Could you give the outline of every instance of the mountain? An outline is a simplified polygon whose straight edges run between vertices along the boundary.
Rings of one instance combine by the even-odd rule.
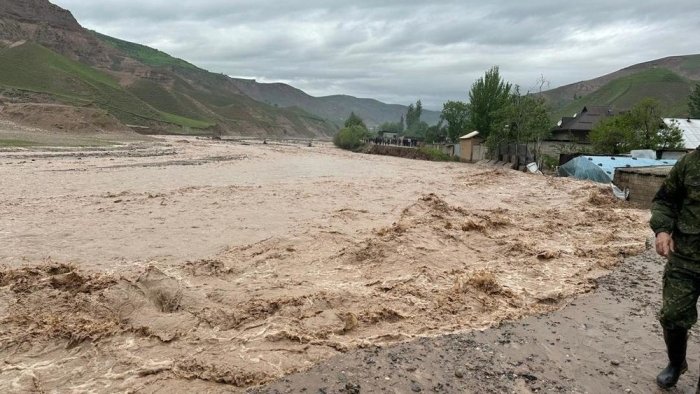
[[[335,95],[319,97],[313,97],[298,89],[284,83],[259,83],[253,80],[233,78],[234,82],[239,89],[249,96],[259,101],[282,107],[291,107],[295,106],[328,120],[338,125],[342,124],[352,112],[361,117],[370,128],[386,122],[397,122],[407,113],[407,106],[394,104],[386,104],[372,98],[361,98],[345,95]],[[441,113],[423,109],[421,119],[431,125],[438,123]]]
[[[384,104],[375,100],[354,98],[349,96],[312,97],[298,89],[282,84],[263,84],[212,73],[155,49],[117,39],[84,29],[69,12],[45,0],[1,0],[0,5],[0,102],[33,102],[90,107],[105,109],[125,124],[149,127],[154,131],[196,134],[231,134],[300,137],[326,137],[332,135],[351,111],[365,118],[369,125],[398,120],[407,110],[404,106]],[[434,121],[440,115],[426,110],[425,120]]]
[[[337,130],[332,123],[297,108],[283,109],[256,101],[239,90],[230,78],[209,72],[150,48],[128,44],[129,50],[117,40],[91,32],[81,27],[70,12],[43,0],[2,0],[0,4],[0,101],[64,104],[105,109],[123,123],[148,127],[154,131],[196,134],[238,134],[268,136],[311,137],[327,137]]]
[[[559,118],[577,113],[585,106],[611,106],[616,110],[627,110],[644,98],[651,97],[660,101],[668,117],[680,117],[687,116],[688,111],[687,107],[688,97],[692,88],[700,81],[700,54],[693,55],[668,57],[634,65],[597,78],[564,86],[541,93],[550,105],[554,118]]]

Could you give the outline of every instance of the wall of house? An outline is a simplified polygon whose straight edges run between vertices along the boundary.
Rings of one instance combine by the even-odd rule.
[[[652,172],[630,169],[616,169],[613,183],[621,189],[629,189],[629,201],[635,205],[641,208],[647,209],[651,207],[651,202],[661,186],[670,170],[670,167]]]

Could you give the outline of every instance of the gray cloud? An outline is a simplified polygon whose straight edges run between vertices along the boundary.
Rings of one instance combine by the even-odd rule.
[[[421,98],[428,107],[440,108],[442,102],[452,99],[465,100],[472,82],[492,65],[499,65],[505,78],[528,90],[540,75],[544,75],[553,87],[595,77],[637,63],[667,56],[700,52],[696,39],[700,34],[700,3],[696,0],[675,0],[663,4],[649,0],[629,1],[592,0],[570,4],[552,0],[516,0],[487,3],[479,1],[450,1],[430,2],[410,0],[368,1],[313,0],[305,1],[237,0],[168,1],[164,0],[53,0],[58,5],[71,10],[83,26],[120,38],[152,46],[215,72],[289,83],[314,95],[347,94],[406,104]]]

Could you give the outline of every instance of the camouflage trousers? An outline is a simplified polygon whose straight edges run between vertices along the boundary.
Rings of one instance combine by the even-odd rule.
[[[679,234],[674,234],[675,248],[676,252],[672,253],[665,267],[663,278],[663,304],[658,317],[662,326],[667,329],[673,329],[682,328],[689,329],[697,322],[698,316],[696,304],[700,295],[700,256],[698,252],[700,245],[700,236],[691,236]]]

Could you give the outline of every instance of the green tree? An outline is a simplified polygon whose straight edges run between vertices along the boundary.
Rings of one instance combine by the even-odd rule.
[[[403,128],[403,124],[398,122],[394,123],[390,122],[386,122],[379,125],[379,126],[377,130],[383,132],[395,133],[399,134],[403,132],[404,130]]]
[[[700,118],[700,83],[696,83],[696,84],[689,97],[689,116],[692,118]]]
[[[620,115],[609,117],[602,120],[594,127],[589,136],[591,142],[596,153],[615,154],[626,153],[635,148],[635,133],[625,115]]]
[[[353,112],[352,111],[350,115],[347,119],[344,124],[344,128],[349,128],[355,126],[359,126],[365,129],[366,130],[367,128],[362,118],[361,118]]]
[[[614,154],[625,153],[635,149],[677,149],[683,147],[683,134],[677,124],[667,125],[663,122],[661,105],[656,99],[646,98],[635,105],[629,112],[604,119],[595,126],[590,135],[596,153],[610,153]]]
[[[503,143],[529,146],[532,143],[535,152],[535,156],[540,157],[540,145],[543,139],[550,134],[551,126],[551,120],[548,114],[548,109],[544,98],[528,94],[522,95],[517,85],[505,104],[495,117],[497,124],[503,126],[494,129],[487,138],[487,145],[493,150]]]
[[[414,129],[415,131],[416,126],[420,123],[420,119],[422,114],[422,105],[421,100],[418,100],[414,107],[413,103],[409,105],[406,115],[405,119],[406,125],[406,130]]]
[[[441,119],[438,124],[428,127],[426,131],[425,140],[427,143],[431,143],[444,142],[448,137],[448,133],[447,129],[444,125],[444,121]]]
[[[368,130],[360,125],[351,125],[353,126],[346,127],[342,129],[335,135],[333,140],[334,144],[340,148],[348,150],[356,150],[364,145],[364,140],[368,135]]]
[[[467,132],[469,125],[469,117],[468,104],[460,101],[449,101],[444,103],[441,115],[441,121],[447,121],[447,138],[451,141],[455,141],[463,135],[463,133]]]
[[[413,124],[411,127],[406,129],[403,134],[408,137],[418,137],[425,138],[429,126],[426,122],[422,121],[418,121],[418,122]]]
[[[664,125],[660,112],[660,103],[656,100],[652,98],[644,98],[631,109],[629,113],[623,115],[629,123],[630,128],[635,131],[635,141],[636,149],[656,149],[660,143],[659,138],[659,131]]]
[[[681,149],[685,146],[684,143],[683,133],[678,124],[675,121],[670,125],[663,124],[663,125],[659,132],[659,136],[657,148],[660,149]]]
[[[473,84],[469,93],[470,102],[468,107],[470,128],[479,131],[483,138],[487,138],[493,130],[502,127],[497,124],[499,114],[508,103],[512,85],[503,81],[500,75],[498,66],[494,66]]]

